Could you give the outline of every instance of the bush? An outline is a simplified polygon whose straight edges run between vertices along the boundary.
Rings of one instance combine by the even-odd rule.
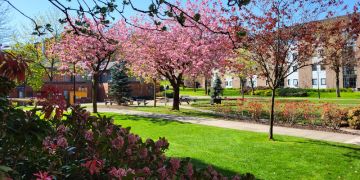
[[[360,129],[360,108],[355,108],[348,111],[348,122],[350,127],[354,129]]]
[[[166,93],[166,97],[169,98],[173,98],[174,97],[174,93],[173,92],[168,90]],[[156,96],[159,97],[164,97],[164,92],[165,91],[156,93]]]
[[[279,88],[281,89],[277,89],[276,93],[278,96],[289,97],[307,97],[308,95],[306,90],[297,88]]]
[[[302,101],[298,102],[290,102],[280,103],[275,107],[280,107],[277,109],[279,109],[276,113],[278,117],[279,120],[285,122],[285,123],[294,124],[299,122],[305,120],[309,122],[313,125],[316,118],[316,109],[313,104],[312,104],[308,101]]]
[[[0,139],[1,171],[6,177],[10,177],[16,179],[33,179],[37,178],[50,179],[140,179],[175,179],[179,178],[194,179],[202,178],[209,179],[221,179],[225,177],[210,167],[203,169],[196,169],[189,159],[181,160],[174,158],[167,158],[164,153],[168,148],[169,144],[165,138],[160,138],[156,141],[149,139],[144,141],[137,135],[131,133],[130,128],[126,128],[113,124],[111,118],[104,116],[91,116],[89,112],[77,106],[71,108],[71,113],[62,120],[57,119],[43,120],[37,115],[36,110],[26,112],[9,107],[1,106],[1,116],[6,118],[1,119]],[[233,179],[255,179],[252,175],[248,174],[245,176],[237,176]]]
[[[322,107],[322,122],[324,126],[333,128],[334,129],[339,129],[342,121],[346,116],[346,112],[345,114],[344,111],[338,108],[335,105],[331,104],[324,104]]]
[[[256,90],[254,91],[254,95],[263,96],[271,96],[272,94],[272,90],[270,89],[266,89],[264,90]]]
[[[263,105],[261,103],[255,102],[249,102],[247,105],[248,111],[250,114],[252,119],[256,121],[260,120],[263,110]]]

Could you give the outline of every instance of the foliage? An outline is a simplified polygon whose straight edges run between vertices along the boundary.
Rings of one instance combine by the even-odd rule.
[[[157,178],[162,179],[179,177],[194,178],[205,177],[206,179],[219,178],[225,178],[211,167],[200,170],[196,169],[188,160],[181,160],[173,158],[166,158],[164,151],[169,148],[169,144],[165,138],[159,138],[158,142],[150,139],[144,141],[137,135],[130,133],[130,128],[123,128],[112,123],[112,118],[104,116],[92,116],[82,108],[77,106],[71,108],[71,113],[67,115],[65,119],[61,121],[57,120],[44,121],[36,114],[36,110],[25,112],[8,107],[2,111],[2,116],[7,118],[2,118],[1,138],[1,144],[3,148],[0,151],[3,165],[10,168],[6,174],[13,178],[24,177],[28,179],[36,177],[45,176],[49,178],[72,179],[83,179],[96,178],[100,179],[119,178]],[[247,174],[247,179],[253,179],[253,176]],[[14,121],[8,121],[14,118],[18,120]],[[239,179],[240,175],[233,178]],[[16,128],[16,132],[11,130]]]
[[[11,52],[3,52],[1,49],[0,52],[0,76],[6,77],[10,80],[16,80],[19,82],[25,80],[25,74],[28,68],[28,66],[26,60],[22,56],[18,56],[15,54]]]
[[[263,104],[256,102],[249,102],[248,105],[248,110],[250,114],[252,119],[256,121],[260,120],[263,110]]]
[[[106,69],[110,62],[121,58],[119,54],[121,54],[122,44],[127,39],[127,30],[125,26],[125,22],[121,21],[115,24],[111,28],[101,25],[98,26],[97,22],[88,18],[85,18],[86,25],[84,29],[81,24],[76,25],[78,28],[82,27],[82,34],[68,26],[64,28],[68,31],[61,36],[61,41],[56,44],[54,54],[60,58],[62,65],[62,69],[70,72],[71,67],[75,66],[80,69],[87,72],[92,75],[92,90],[93,94],[97,94],[99,79]],[[97,100],[96,95],[92,96],[93,112],[97,112]],[[87,33],[93,34],[89,36]]]
[[[15,84],[14,82],[9,80],[8,78],[0,76],[0,97],[5,97],[14,87],[15,89]]]
[[[223,92],[222,83],[222,82],[219,76],[218,75],[217,73],[215,76],[215,77],[214,81],[213,81],[210,94],[213,99],[217,99],[220,98],[220,94],[221,96]]]
[[[330,127],[334,129],[339,129],[340,127],[341,122],[344,117],[345,116],[343,111],[335,106],[335,105],[326,103],[328,104],[326,104],[322,105],[322,122],[324,126]]]
[[[126,103],[125,102],[130,98],[131,94],[131,90],[129,86],[129,78],[127,74],[128,70],[126,67],[126,63],[127,62],[124,61],[117,63],[110,69],[112,79],[109,85],[110,85],[110,89],[109,93],[110,97],[114,97],[118,104]]]
[[[307,97],[311,94],[309,93],[317,93],[318,90],[317,89],[313,89],[295,88],[280,88],[276,90],[276,96],[287,97]],[[254,95],[263,96],[271,96],[272,92],[270,88],[266,89],[260,88],[262,89],[256,89],[254,93]],[[337,90],[333,88],[327,88],[325,89],[321,89],[318,91],[323,92],[334,92]],[[343,92],[352,92],[354,91],[350,88],[340,88],[340,91]]]
[[[354,108],[348,111],[348,118],[349,126],[352,128],[356,129],[360,129],[360,109],[358,108]]]
[[[277,115],[277,120],[287,123],[292,125],[305,120],[307,122],[311,124],[311,125],[315,125],[315,121],[317,117],[316,114],[316,110],[317,108],[313,104],[308,101],[299,101],[301,102],[294,101],[296,102],[291,102],[277,103],[276,105],[278,110]]]
[[[161,24],[153,25],[146,23],[140,25],[148,28],[138,28],[131,34],[131,38],[125,49],[125,57],[131,65],[133,71],[139,76],[146,77],[163,76],[168,80],[173,88],[174,93],[173,110],[179,110],[179,89],[183,82],[184,76],[192,77],[196,77],[200,74],[205,75],[211,74],[211,70],[215,68],[220,69],[226,58],[231,55],[232,49],[232,44],[228,35],[221,33],[215,33],[210,29],[225,30],[230,28],[225,19],[229,12],[222,8],[222,3],[215,3],[206,0],[194,1],[187,0],[186,3],[179,3],[179,6],[184,9],[192,16],[200,13],[203,25],[210,27],[209,29],[203,26],[196,26],[197,22],[191,20],[184,22],[184,25],[170,19],[164,20]],[[167,31],[154,31],[148,29],[156,29],[160,27],[167,27]],[[145,22],[140,17],[134,22]]]
[[[278,96],[287,97],[307,97],[308,95],[306,90],[294,88],[281,88],[277,90],[276,93]]]
[[[54,104],[60,101],[58,92],[49,90],[43,94],[44,99],[42,111],[48,120],[44,120],[37,112],[38,108],[26,112],[20,109],[16,109],[9,105],[8,101],[1,96],[0,101],[0,148],[0,177],[4,178],[25,179],[114,179],[126,178],[131,179],[167,179],[182,178],[195,179],[199,178],[214,179],[221,179],[226,178],[210,166],[204,169],[196,169],[189,159],[181,160],[174,158],[167,158],[164,153],[170,145],[165,138],[159,138],[158,142],[151,139],[144,141],[137,135],[130,133],[130,128],[126,128],[113,124],[113,119],[105,116],[91,116],[89,112],[78,106],[71,107],[71,111],[62,118],[64,107],[60,104]],[[234,176],[233,179],[255,179],[253,175],[247,174],[243,176]],[[55,110],[55,116],[49,116]]]
[[[12,51],[17,56],[25,58],[27,61],[28,66],[29,66],[26,72],[26,78],[24,82],[25,84],[30,86],[35,90],[40,90],[42,86],[44,83],[44,78],[46,75],[47,67],[42,63],[45,61],[45,57],[43,56],[42,49],[41,50],[42,43],[36,43],[32,41],[27,43],[22,43],[18,42],[12,46],[11,52]]]

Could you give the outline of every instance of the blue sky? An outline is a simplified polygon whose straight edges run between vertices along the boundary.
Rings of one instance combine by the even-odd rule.
[[[56,10],[51,4],[48,0],[10,0],[16,7],[22,11],[27,15],[31,17],[38,16],[42,14],[44,15],[47,12]],[[13,28],[17,29],[23,25],[27,25],[28,23],[30,26],[30,21],[22,15],[14,10],[12,9],[11,8],[9,17],[11,17],[10,23],[12,28]],[[149,5],[150,0],[134,0],[137,6],[141,8],[146,9]],[[359,1],[357,0],[344,0],[346,4],[353,5],[355,1]],[[128,10],[126,16],[129,16],[134,15],[134,12]],[[59,0],[62,2],[66,2],[66,0]],[[117,1],[121,2],[121,0]]]

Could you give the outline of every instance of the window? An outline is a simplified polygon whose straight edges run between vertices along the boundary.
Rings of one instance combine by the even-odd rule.
[[[291,80],[289,78],[288,80],[288,84],[287,82],[288,86],[290,86],[290,84]]]
[[[317,85],[318,83],[317,84],[317,79],[312,79],[312,85]]]
[[[293,68],[293,72],[297,72],[298,67],[297,66],[296,64],[295,66],[291,67]]]
[[[326,78],[321,78],[321,85],[326,85]]]
[[[321,70],[321,71],[325,71],[325,66],[323,65],[320,66]]]
[[[298,87],[298,80],[296,79],[293,80],[293,85],[296,87]]]
[[[317,64],[313,64],[312,67],[312,71],[317,71]]]

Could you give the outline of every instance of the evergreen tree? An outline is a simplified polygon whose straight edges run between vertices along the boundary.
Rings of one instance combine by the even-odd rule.
[[[129,78],[127,74],[128,69],[126,67],[126,62],[124,61],[119,62],[121,63],[116,63],[110,70],[112,79],[110,82],[110,86],[109,95],[116,100],[117,103],[120,104],[125,103],[128,98],[130,98],[131,94],[131,90],[129,87]]]
[[[211,92],[211,97],[214,99],[218,99],[222,93],[223,92],[222,83],[222,82],[219,76],[217,75],[219,74],[214,75],[216,76],[213,82]]]

